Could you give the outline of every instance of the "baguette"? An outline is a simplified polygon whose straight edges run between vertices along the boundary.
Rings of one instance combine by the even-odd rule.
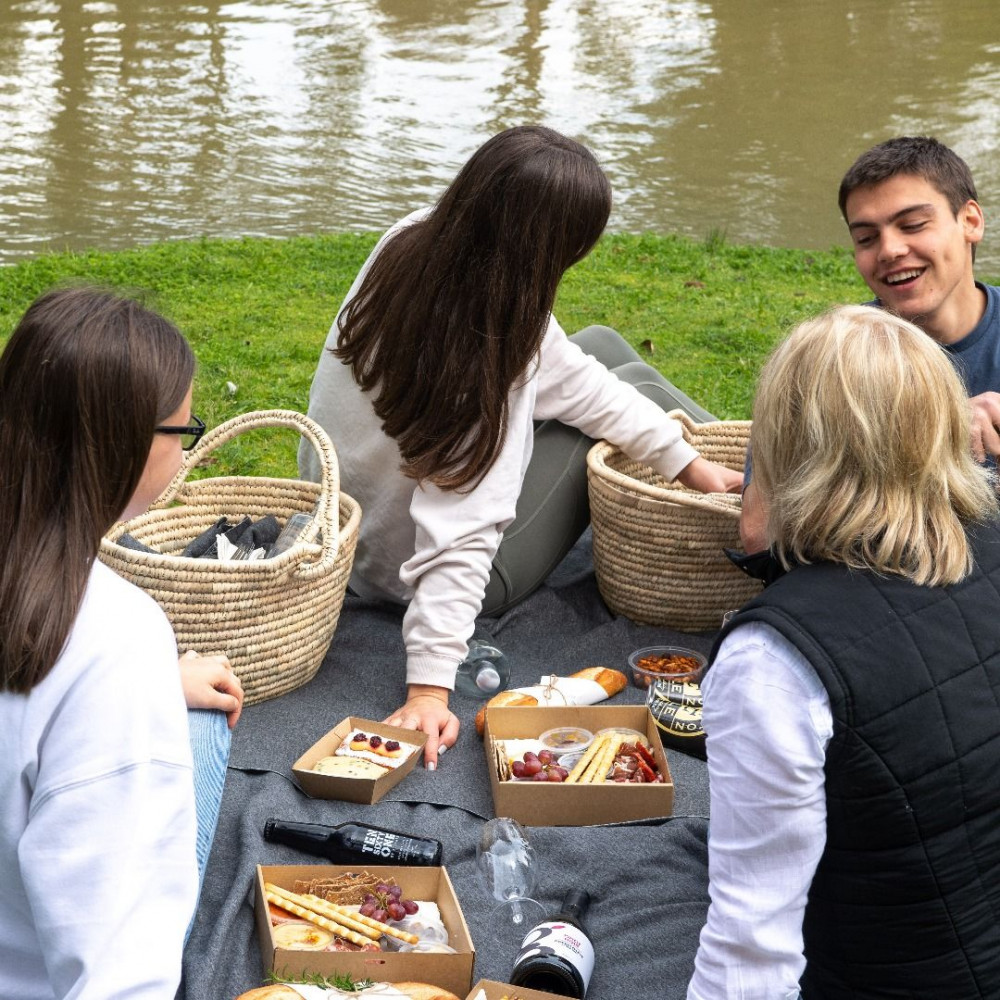
[[[500,692],[487,702],[476,715],[475,722],[477,732],[481,737],[484,733],[486,710],[492,707],[536,706],[539,702],[536,697],[519,689],[513,689]],[[590,680],[595,682],[603,688],[608,698],[624,689],[627,684],[627,678],[623,672],[604,667],[589,667],[568,675],[572,678]]]
[[[430,984],[415,982],[398,982],[389,985],[412,1000],[460,1000],[454,994]],[[283,984],[276,984],[251,990],[240,995],[236,1000],[302,1000],[302,995],[291,986]],[[356,996],[356,994],[348,994],[329,988],[331,998],[338,997]],[[372,1000],[379,995],[373,992]],[[362,998],[367,994],[361,993]]]

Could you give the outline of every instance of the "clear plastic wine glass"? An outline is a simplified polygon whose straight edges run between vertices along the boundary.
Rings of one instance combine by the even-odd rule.
[[[509,687],[511,674],[510,665],[504,653],[490,641],[481,639],[471,639],[468,644],[468,654],[457,669],[455,684],[456,693],[483,700],[488,699]]]
[[[537,857],[522,826],[510,817],[497,817],[486,822],[481,831],[477,849],[477,864],[490,892],[499,903],[492,912],[490,918],[491,930],[502,939],[508,939],[516,948],[527,933],[546,916],[543,906],[530,896],[537,884]]]

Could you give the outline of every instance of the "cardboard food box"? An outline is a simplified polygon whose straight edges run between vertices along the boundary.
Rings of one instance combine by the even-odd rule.
[[[555,995],[550,993],[488,980],[480,980],[472,988],[465,1000],[489,1000],[531,1000],[551,1000]]]
[[[413,769],[422,752],[427,740],[427,733],[396,727],[373,721],[351,716],[341,722],[310,747],[293,765],[293,772],[303,790],[314,798],[333,799],[362,804],[372,804],[378,801]],[[376,778],[349,778],[319,773],[311,769],[320,759],[332,755],[343,742],[358,731],[418,747],[402,763]]]
[[[672,815],[674,787],[655,721],[646,706],[530,707],[498,707],[487,710],[484,734],[484,745],[496,816],[509,816],[527,826],[581,826],[664,817]],[[664,778],[664,783],[630,784],[609,782],[598,784],[565,784],[524,781],[501,781],[495,762],[492,739],[534,739],[550,729],[562,726],[582,727],[594,733],[609,727],[629,728],[645,733],[651,751]]]
[[[268,882],[294,892],[295,880],[338,875],[358,870],[358,866],[305,865],[301,866],[257,866],[255,890],[255,915],[264,973],[300,978],[312,974],[347,974],[357,980],[369,978],[375,981],[420,981],[437,985],[462,997],[468,992],[473,976],[475,954],[472,940],[449,876],[443,867],[365,866],[365,870],[386,878],[393,877],[403,887],[406,898],[436,902],[455,954],[404,952],[328,952],[278,949],[275,944],[264,888]]]

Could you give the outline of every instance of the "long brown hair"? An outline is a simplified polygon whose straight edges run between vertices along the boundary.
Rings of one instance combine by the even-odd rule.
[[[47,675],[60,655],[81,602],[101,537],[124,511],[139,482],[151,448],[155,427],[181,405],[193,379],[194,359],[190,347],[172,324],[133,301],[97,289],[75,288],[46,293],[30,305],[0,357],[0,575],[0,690],[27,693]]]
[[[524,125],[497,134],[475,152],[426,218],[400,230],[382,246],[355,296],[341,311],[336,356],[349,365],[360,388],[372,394],[372,404],[386,434],[397,440],[406,474],[446,489],[471,488],[493,464],[506,434],[509,392],[537,355],[562,274],[589,253],[605,227],[611,206],[610,184],[589,149],[551,129]]]

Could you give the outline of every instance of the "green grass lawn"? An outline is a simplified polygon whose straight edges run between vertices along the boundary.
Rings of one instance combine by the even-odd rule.
[[[174,321],[190,339],[199,360],[194,409],[210,426],[243,411],[278,407],[305,411],[313,370],[328,329],[341,300],[377,236],[346,234],[299,239],[168,242],[126,252],[47,255],[0,270],[0,340],[4,340],[30,302],[42,291],[62,283],[94,282],[136,294]],[[864,301],[869,297],[846,249],[812,252],[732,245],[713,237],[703,243],[679,237],[607,235],[588,258],[566,274],[554,311],[568,333],[595,322],[615,327],[658,369],[707,409],[726,419],[749,417],[756,374],[774,343],[795,323],[836,303]],[[292,431],[252,432],[226,446],[219,457],[218,471],[246,474],[294,475],[296,440]]]

